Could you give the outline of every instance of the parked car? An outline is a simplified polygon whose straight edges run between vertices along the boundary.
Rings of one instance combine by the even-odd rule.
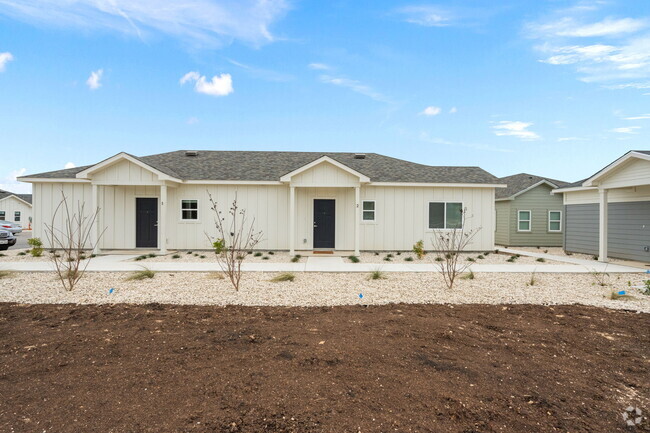
[[[17,238],[10,231],[6,230],[0,230],[0,251],[3,251],[16,244]]]
[[[15,235],[16,234],[18,234],[22,232],[22,226],[18,224],[8,221],[0,220],[0,230],[6,230],[10,232]]]

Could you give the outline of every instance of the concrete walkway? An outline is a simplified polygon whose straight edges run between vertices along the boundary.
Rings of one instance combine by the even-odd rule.
[[[376,270],[384,272],[439,272],[439,268],[432,263],[393,263],[381,264],[344,262],[343,257],[308,257],[306,261],[295,263],[242,263],[242,270],[248,272],[368,272]],[[519,264],[473,264],[469,269],[476,273],[586,273],[595,272],[622,273],[637,273],[646,271],[639,268],[614,264],[605,264],[600,262],[513,250],[502,250],[500,251],[535,257],[542,257],[546,259],[566,263],[562,264],[527,265]],[[90,272],[127,272],[148,269],[161,272],[206,272],[219,271],[217,262],[145,262],[134,262],[135,255],[106,255],[93,258],[86,270]],[[54,270],[53,264],[48,261],[37,262],[19,261],[11,262],[0,262],[0,270],[9,270],[23,272],[50,272]]]

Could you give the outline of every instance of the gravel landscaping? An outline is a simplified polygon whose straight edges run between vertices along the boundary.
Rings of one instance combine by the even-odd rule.
[[[293,282],[275,282],[269,281],[278,274],[260,272],[244,273],[240,290],[236,292],[219,273],[197,273],[189,274],[162,272],[156,273],[154,278],[135,281],[127,280],[131,273],[86,273],[74,292],[64,292],[54,273],[13,273],[3,279],[0,288],[0,302],[37,303],[77,303],[81,304],[124,303],[159,303],[201,305],[294,306],[332,306],[337,305],[405,303],[484,304],[580,304],[650,312],[650,298],[631,286],[641,286],[646,277],[642,274],[616,274],[609,278],[610,287],[599,286],[591,274],[536,274],[534,285],[530,286],[531,274],[476,274],[474,279],[460,279],[452,291],[445,288],[440,275],[428,273],[386,273],[383,279],[371,280],[366,273],[298,273]],[[608,298],[614,290],[627,290],[633,297],[614,300]]]
[[[550,264],[557,264],[561,262],[548,260],[538,261],[536,258],[524,256],[516,257],[514,262],[508,262],[512,255],[504,253],[486,252],[477,252],[473,253],[462,254],[458,263],[464,263],[472,260],[477,264],[506,264],[504,265],[529,264],[541,265]],[[363,263],[401,263],[405,262],[418,263],[433,263],[436,257],[440,257],[440,254],[429,252],[422,259],[418,259],[414,253],[410,252],[362,252],[358,260]],[[346,256],[345,261],[352,262]]]

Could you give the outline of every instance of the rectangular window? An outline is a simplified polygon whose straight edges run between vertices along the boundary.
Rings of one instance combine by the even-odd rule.
[[[462,203],[454,202],[444,203],[446,202],[429,202],[429,207],[428,224],[429,229],[457,229],[462,228]]]
[[[560,211],[549,211],[549,220],[548,231],[551,232],[561,232],[562,230],[562,212]]]
[[[5,211],[0,211],[0,220],[5,220],[5,215],[6,215]]]
[[[198,200],[181,200],[181,220],[198,220]]]
[[[531,211],[527,210],[522,210],[518,211],[518,231],[521,232],[530,232],[531,230]]]
[[[375,205],[375,201],[363,201],[362,204],[362,217],[363,221],[369,221],[374,222],[376,219],[375,215],[376,211]]]
[[[19,211],[15,211],[14,220],[14,222],[20,222],[21,218],[21,212]]]

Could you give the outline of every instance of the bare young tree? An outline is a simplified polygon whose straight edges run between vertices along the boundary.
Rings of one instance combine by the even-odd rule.
[[[247,254],[251,250],[261,241],[263,233],[255,230],[255,218],[248,223],[245,209],[241,209],[238,205],[236,195],[228,211],[228,218],[218,209],[217,204],[212,195],[208,192],[211,209],[214,214],[214,220],[217,233],[217,239],[206,233],[215,251],[219,265],[222,271],[229,279],[236,291],[238,291],[241,278],[241,265]]]
[[[45,231],[48,242],[53,251],[49,258],[54,262],[57,274],[65,290],[72,291],[82,277],[92,258],[92,252],[103,235],[105,228],[95,240],[91,237],[98,219],[99,207],[92,214],[86,215],[85,204],[78,202],[76,212],[72,210],[64,193],[61,191],[62,198],[55,210],[50,224],[45,223]],[[61,228],[55,224],[60,214],[62,221]]]
[[[481,229],[481,227],[469,229],[467,227],[467,207],[460,210],[460,217],[458,227],[447,229],[434,233],[432,240],[433,250],[439,254],[433,263],[440,269],[447,287],[452,289],[457,277],[463,273],[472,263],[460,261],[461,254]]]

